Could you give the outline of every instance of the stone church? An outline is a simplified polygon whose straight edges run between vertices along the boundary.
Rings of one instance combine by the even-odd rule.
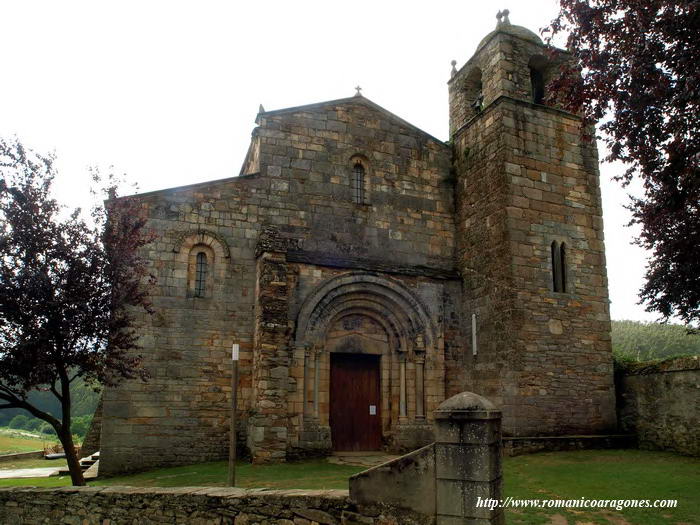
[[[339,451],[409,450],[432,441],[432,413],[441,401],[465,389],[488,397],[503,410],[505,436],[547,436],[603,433],[615,427],[615,417],[608,295],[596,144],[581,140],[581,118],[547,103],[545,85],[567,53],[548,54],[536,33],[512,24],[499,12],[498,27],[481,41],[472,57],[459,70],[454,63],[448,84],[450,141],[442,142],[359,94],[348,98],[271,111],[260,110],[240,176],[139,195],[150,226],[159,236],[146,253],[157,279],[152,298],[157,314],[141,318],[141,353],[152,378],[146,383],[135,380],[104,390],[100,471],[107,473],[223,459],[228,455],[231,393],[231,347],[240,344],[237,420],[237,438],[257,463]]]

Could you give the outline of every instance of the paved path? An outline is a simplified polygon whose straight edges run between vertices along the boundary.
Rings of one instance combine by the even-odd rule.
[[[55,466],[51,468],[40,468],[18,469],[0,469],[0,479],[15,478],[49,477],[50,475],[58,470]]]

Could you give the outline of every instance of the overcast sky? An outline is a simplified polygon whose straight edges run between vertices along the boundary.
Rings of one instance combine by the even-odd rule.
[[[511,22],[538,31],[556,15],[555,0],[510,0],[506,5],[471,1],[288,1],[240,2],[232,1],[70,1],[0,0],[0,136],[16,135],[28,146],[41,152],[55,151],[58,157],[57,193],[63,201],[75,206],[88,204],[88,166],[114,166],[147,191],[237,175],[244,158],[260,103],[270,110],[351,96],[359,83],[366,97],[438,138],[448,140],[447,82],[453,58],[459,67],[470,57],[480,39],[495,28],[497,9],[509,8]],[[630,218],[624,207],[627,192],[610,179],[620,168],[603,163],[601,173],[612,318],[650,320],[657,318],[636,304],[645,264],[645,253],[630,244],[634,232],[624,226]]]

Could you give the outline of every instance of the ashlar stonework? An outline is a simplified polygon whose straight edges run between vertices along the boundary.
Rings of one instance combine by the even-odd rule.
[[[506,16],[448,82],[450,105],[450,142],[440,141],[361,96],[273,111],[260,110],[242,171],[238,177],[141,194],[142,208],[158,238],[145,252],[158,281],[152,297],[157,314],[140,318],[141,352],[152,377],[147,383],[132,380],[105,390],[100,472],[109,473],[227,458],[232,343],[241,347],[237,439],[259,463],[347,449],[410,450],[434,441],[432,412],[447,398],[466,389],[487,396],[502,410],[505,436],[546,436],[601,433],[614,429],[615,417],[608,297],[596,145],[582,141],[580,117],[541,102],[544,83],[565,53],[553,59],[533,32],[509,23]]]

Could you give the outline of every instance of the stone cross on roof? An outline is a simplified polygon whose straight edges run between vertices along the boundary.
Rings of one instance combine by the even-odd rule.
[[[361,92],[362,88],[359,85],[354,88],[355,90],[356,88],[356,92],[355,96],[362,96]]]

